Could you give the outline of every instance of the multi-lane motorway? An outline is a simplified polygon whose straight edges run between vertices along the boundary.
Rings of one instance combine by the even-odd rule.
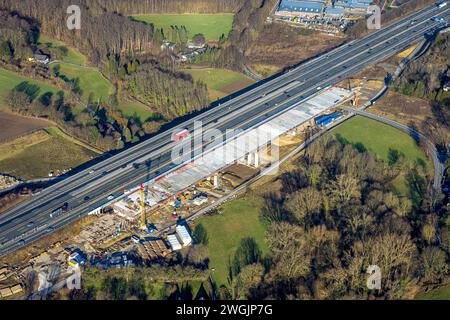
[[[449,7],[439,8],[435,5],[423,9],[399,21],[358,40],[350,42],[336,49],[307,62],[296,68],[200,114],[177,126],[177,128],[186,128],[192,131],[196,120],[203,123],[203,132],[209,128],[215,128],[223,132],[230,128],[247,129],[261,124],[291,108],[297,102],[306,99],[326,87],[338,82],[371,64],[378,62],[406,48],[429,32],[441,27],[443,23],[432,18],[443,17],[448,23],[450,14]],[[0,215],[0,255],[10,252],[80,218],[84,215],[110,202],[107,198],[110,194],[116,199],[123,196],[123,190],[135,187],[142,182],[155,179],[178,166],[171,159],[171,154],[174,143],[171,139],[172,130],[159,134],[124,151],[60,181],[32,198],[9,211]],[[60,216],[51,218],[50,213],[67,203],[68,211]]]

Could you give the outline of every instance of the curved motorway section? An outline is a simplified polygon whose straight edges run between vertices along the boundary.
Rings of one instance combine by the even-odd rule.
[[[305,63],[275,78],[245,92],[182,123],[174,129],[187,128],[192,133],[195,121],[202,121],[204,131],[211,127],[224,132],[228,129],[247,129],[263,123],[275,116],[287,111],[300,101],[305,100],[321,89],[336,83],[372,64],[383,60],[397,52],[401,51],[423,38],[427,33],[435,32],[444,25],[435,18],[441,17],[448,21],[450,14],[449,7],[439,8],[434,4],[361,39],[350,42]],[[153,180],[179,167],[171,159],[171,150],[175,143],[171,140],[172,130],[161,133],[126,150],[73,175],[45,189],[39,194],[9,211],[0,215],[0,255],[4,255],[78,219],[83,216],[123,196],[123,190],[134,188],[141,183]],[[63,207],[68,209],[57,215],[51,213]]]

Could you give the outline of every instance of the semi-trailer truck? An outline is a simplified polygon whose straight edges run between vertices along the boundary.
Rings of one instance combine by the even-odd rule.
[[[189,135],[189,130],[185,128],[183,128],[173,133],[171,138],[173,142],[174,141],[177,141],[182,139],[186,136]]]
[[[68,205],[67,201],[64,205],[59,208],[52,211],[49,216],[51,217],[49,218],[54,218],[61,215],[62,214],[68,211]]]

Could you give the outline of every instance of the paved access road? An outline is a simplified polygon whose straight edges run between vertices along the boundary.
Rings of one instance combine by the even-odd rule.
[[[448,8],[439,9],[434,4],[361,39],[351,42],[307,62],[294,69],[268,81],[264,82],[229,100],[202,113],[177,126],[177,128],[187,128],[193,132],[194,121],[202,121],[204,133],[208,128],[215,128],[223,132],[231,128],[246,130],[255,127],[288,110],[300,101],[304,100],[326,87],[338,82],[372,64],[383,60],[397,52],[405,49],[428,33],[443,25],[431,18],[442,17],[448,21],[450,14]],[[107,198],[111,194],[116,200],[123,195],[123,190],[136,187],[139,183],[157,178],[178,166],[172,162],[171,153],[174,144],[171,140],[172,130],[168,130],[140,143],[89,168],[60,181],[22,204],[0,216],[0,255],[13,251],[18,248],[74,221],[93,210],[110,202]],[[69,211],[55,218],[50,218],[50,213],[67,203]]]

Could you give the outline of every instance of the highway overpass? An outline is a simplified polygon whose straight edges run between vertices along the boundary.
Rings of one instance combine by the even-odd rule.
[[[437,30],[443,24],[432,18],[443,17],[448,21],[450,13],[448,7],[440,9],[433,5],[417,12],[361,39],[350,42],[305,63],[279,76],[198,115],[181,124],[176,128],[187,128],[192,131],[195,121],[203,121],[203,132],[209,128],[215,128],[223,132],[230,128],[246,130],[262,124],[272,118],[289,110],[299,102],[307,99],[322,89],[336,83],[374,63],[381,61],[394,54],[407,48],[413,43],[419,41],[426,34]],[[78,219],[83,216],[104,206],[112,201],[106,198],[111,194],[115,200],[124,195],[122,190],[135,188],[139,183],[153,180],[181,166],[171,161],[171,153],[174,143],[171,139],[172,131],[165,131],[124,151],[54,184],[29,200],[0,215],[0,255],[6,254]],[[68,212],[54,218],[50,218],[50,213],[67,203]]]

